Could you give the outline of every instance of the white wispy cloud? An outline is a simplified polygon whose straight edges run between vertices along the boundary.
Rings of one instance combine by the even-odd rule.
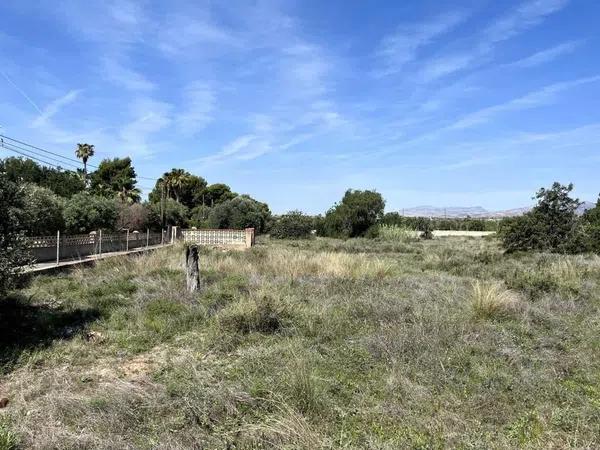
[[[156,45],[162,51],[173,56],[179,56],[183,54],[194,50],[201,46],[204,51],[214,49],[216,45],[237,46],[242,44],[242,40],[232,31],[223,26],[216,23],[207,15],[203,14],[201,17],[174,15],[168,16],[158,27],[158,32],[156,38]]]
[[[478,111],[468,114],[450,125],[447,129],[463,129],[487,122],[494,116],[501,113],[530,109],[542,106],[553,102],[558,94],[564,91],[581,85],[600,81],[600,76],[593,76],[570,81],[552,84],[522,96],[500,104],[484,108]]]
[[[530,0],[506,13],[479,33],[474,36],[474,43],[467,49],[450,53],[442,53],[421,62],[419,73],[419,80],[428,82],[462,71],[474,68],[490,60],[494,51],[499,44],[541,24],[547,17],[558,12],[567,6],[569,0]],[[548,60],[570,50],[566,48],[555,49],[559,54],[555,55],[551,53],[544,55],[538,55],[538,59],[548,58]]]
[[[114,56],[104,56],[101,61],[102,73],[107,80],[123,88],[134,91],[149,91],[155,89],[155,84],[150,81],[142,74],[128,67],[118,60],[118,57]]]
[[[541,65],[552,61],[564,55],[574,52],[582,43],[582,41],[569,41],[549,48],[535,53],[531,55],[516,61],[505,65],[505,67],[525,68],[529,68]]]
[[[383,65],[381,69],[377,71],[377,75],[387,75],[401,71],[405,65],[413,61],[417,58],[419,50],[433,43],[434,41],[452,30],[465,20],[468,16],[463,12],[452,12],[418,24],[406,25],[401,25],[392,33],[383,38],[375,55],[382,60]]]
[[[81,90],[72,90],[63,96],[54,100],[47,105],[42,111],[40,115],[32,122],[32,127],[38,128],[44,125],[64,108],[64,107],[73,102],[80,96]]]
[[[169,127],[172,123],[172,111],[173,107],[171,104],[144,97],[136,99],[131,106],[131,112],[132,120],[123,126],[119,132],[119,141],[128,153],[133,154],[148,156],[156,153],[156,146],[153,145],[154,140],[153,136],[157,133]]]
[[[545,20],[546,17],[563,9],[568,5],[569,0],[529,0],[518,7],[510,11],[499,19],[486,28],[484,34],[487,40],[492,43],[500,42],[511,38],[518,34],[538,25]]]
[[[201,81],[197,81],[188,85],[184,90],[184,99],[182,103],[182,111],[176,119],[178,128],[185,134],[193,134],[205,128],[213,119],[212,114],[214,110],[216,101],[216,95],[209,83]]]
[[[196,160],[197,162],[206,163],[218,163],[229,162],[237,160],[251,160],[270,152],[272,150],[272,146],[268,139],[252,134],[247,134],[238,137],[228,143],[218,152]]]

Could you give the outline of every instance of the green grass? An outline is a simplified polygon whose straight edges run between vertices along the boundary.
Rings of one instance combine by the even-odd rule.
[[[307,241],[266,241],[246,252],[201,249],[202,292],[186,293],[181,248],[164,249],[142,257],[112,259],[62,275],[35,277],[30,286],[3,302],[0,312],[10,319],[3,333],[0,379],[0,395],[11,400],[0,412],[0,448],[243,448],[390,448],[597,448],[600,440],[600,257],[539,254],[503,255],[494,239],[445,238],[429,241],[352,239],[345,241],[321,238]]]

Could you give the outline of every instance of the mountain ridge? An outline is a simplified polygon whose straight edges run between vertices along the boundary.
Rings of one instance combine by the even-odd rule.
[[[463,207],[459,206],[443,207],[437,207],[429,205],[421,205],[414,207],[402,209],[398,211],[404,216],[411,217],[454,218],[465,218],[469,217],[476,218],[492,218],[515,217],[522,215],[531,210],[533,206],[502,210],[490,211],[480,206],[473,206]],[[584,201],[577,210],[577,214],[581,215],[587,210],[597,206],[592,202]]]

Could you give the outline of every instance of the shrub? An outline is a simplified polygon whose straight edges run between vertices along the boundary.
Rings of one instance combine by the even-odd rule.
[[[237,303],[231,308],[222,312],[218,317],[218,322],[221,328],[227,332],[236,332],[242,334],[247,334],[253,332],[257,332],[267,334],[271,334],[279,332],[288,318],[288,313],[282,304],[266,296],[255,298],[250,301]]]
[[[116,225],[116,229],[144,230],[148,225],[149,217],[149,213],[147,205],[138,203],[130,204],[126,202],[118,201],[117,204],[118,215]]]
[[[68,233],[84,233],[101,228],[106,229],[114,229],[117,221],[118,215],[116,200],[93,195],[86,192],[82,192],[75,195],[67,201],[64,212],[65,224]]]
[[[429,240],[433,239],[433,225],[431,220],[429,219],[423,219],[423,221],[418,225],[420,225],[418,229],[422,232],[420,237],[425,240]]]
[[[30,236],[54,234],[59,230],[64,230],[65,225],[63,215],[64,211],[64,200],[55,194],[49,189],[32,184],[24,184],[23,189],[24,194],[23,221],[22,225],[25,233]]]
[[[149,223],[153,229],[160,229],[164,226],[183,226],[187,225],[189,212],[188,208],[175,200],[168,198],[161,204],[160,202],[151,204],[149,212]]]
[[[286,214],[276,217],[270,231],[270,235],[275,238],[282,239],[305,239],[311,237],[313,228],[313,219],[299,211],[291,211]]]
[[[538,201],[537,205],[529,212],[520,217],[506,219],[501,223],[500,234],[504,248],[509,252],[535,250],[575,253],[585,250],[585,240],[582,233],[581,224],[576,215],[576,211],[580,203],[577,199],[573,199],[569,195],[573,188],[572,184],[565,186],[555,182],[550,189],[543,188],[538,191],[535,197]]]
[[[327,213],[324,220],[323,234],[334,237],[353,237],[364,236],[369,228],[376,224],[382,218],[385,205],[383,198],[378,192],[366,190],[364,191],[348,189],[340,203],[333,206]]]
[[[192,209],[190,215],[189,225],[200,228],[208,228],[209,224],[208,219],[210,214],[211,208],[205,205],[199,205]]]
[[[417,236],[416,231],[412,229],[406,227],[402,227],[395,225],[387,225],[383,224],[378,226],[378,237],[382,240],[386,241],[405,242],[415,240]]]
[[[24,198],[23,193],[16,184],[8,181],[4,175],[0,173],[0,285],[0,295],[4,294],[7,289],[11,288],[20,272],[20,267],[28,263],[29,259],[26,252],[22,231],[22,209],[24,205]]]
[[[234,229],[253,228],[260,234],[265,230],[271,214],[267,205],[257,201],[246,195],[242,195],[214,206],[210,212],[208,219],[209,226],[215,228],[230,228]]]

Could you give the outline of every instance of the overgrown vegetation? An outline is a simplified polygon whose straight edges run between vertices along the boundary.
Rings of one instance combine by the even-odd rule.
[[[546,253],[505,254],[495,239],[450,238],[426,240],[315,239],[305,240],[271,240],[244,252],[203,249],[200,257],[204,291],[193,295],[186,293],[180,248],[167,248],[142,257],[104,260],[95,266],[60,275],[37,277],[27,289],[13,293],[12,310],[21,311],[0,329],[3,353],[0,395],[11,400],[0,412],[0,436],[27,448],[595,448],[600,446],[600,342],[596,327],[600,320],[600,257]],[[37,335],[23,342],[23,327],[29,327]]]
[[[272,222],[270,229],[270,236],[279,239],[305,239],[310,238],[315,227],[314,218],[304,214],[300,211],[291,211],[285,214],[275,217]]]
[[[53,235],[58,231],[69,233],[88,233],[101,228],[111,231],[126,229],[142,231],[146,228],[157,230],[170,226],[212,228],[235,228],[254,227],[258,233],[265,232],[270,222],[271,213],[267,205],[248,196],[235,193],[226,184],[218,183],[208,185],[205,180],[182,169],[173,169],[157,180],[148,202],[141,203],[141,192],[137,185],[137,175],[130,158],[116,158],[102,160],[93,172],[87,173],[88,161],[94,154],[94,146],[89,144],[77,144],[76,155],[84,164],[84,169],[76,172],[44,167],[31,160],[10,157],[0,161],[0,172],[10,181],[22,187],[25,194],[25,214],[20,222],[21,230],[26,236]]]
[[[333,206],[326,214],[321,227],[321,235],[325,236],[346,238],[364,236],[368,233],[369,229],[377,225],[384,212],[385,202],[382,196],[378,192],[368,190],[362,191],[349,189],[345,193],[341,201]]]
[[[24,250],[25,246],[22,229],[25,215],[23,211],[25,204],[25,195],[18,185],[7,179],[7,177],[0,172],[0,302],[5,291],[12,287],[21,269],[29,260]]]
[[[600,222],[599,206],[587,212],[582,220],[575,213],[580,204],[579,200],[569,197],[574,185],[564,186],[556,182],[548,189],[542,188],[536,193],[537,204],[531,211],[519,217],[506,219],[501,224],[501,234],[503,245],[508,252],[534,250],[564,253],[582,253],[596,251],[600,248],[598,241]]]

